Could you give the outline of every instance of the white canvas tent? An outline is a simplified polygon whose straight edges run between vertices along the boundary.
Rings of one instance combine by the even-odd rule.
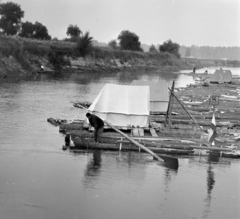
[[[210,79],[210,83],[231,83],[232,81],[232,74],[230,70],[216,70],[215,72]]]
[[[169,98],[168,85],[166,81],[162,80],[158,80],[157,82],[149,81],[143,81],[135,80],[130,84],[132,85],[143,86],[141,85],[149,86],[150,88],[150,111],[154,113],[159,112],[166,112],[168,107]]]
[[[104,120],[106,120],[115,126],[125,127],[130,126],[148,127],[149,123],[149,114],[150,108],[149,104],[150,96],[150,90],[148,86],[136,86],[124,85],[106,84],[88,109],[89,111],[98,116]]]

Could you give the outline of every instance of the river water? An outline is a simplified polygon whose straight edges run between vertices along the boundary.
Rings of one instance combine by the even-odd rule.
[[[172,169],[159,162],[154,161],[150,155],[135,152],[83,151],[78,153],[69,151],[63,151],[64,136],[58,132],[58,128],[46,122],[49,117],[71,120],[85,118],[86,111],[73,107],[71,101],[87,101],[92,102],[105,83],[128,84],[137,79],[152,80],[164,78],[171,84],[174,79],[178,87],[194,82],[190,76],[165,73],[133,73],[121,72],[108,74],[98,73],[59,74],[53,75],[35,75],[23,78],[19,77],[0,78],[0,118],[1,124],[0,139],[0,219],[92,219],[117,219],[128,218],[147,219],[168,218],[173,219],[202,218],[235,219],[240,218],[240,175],[240,161],[232,159],[222,159],[212,161],[205,157],[195,157],[187,159],[179,159],[179,169]]]

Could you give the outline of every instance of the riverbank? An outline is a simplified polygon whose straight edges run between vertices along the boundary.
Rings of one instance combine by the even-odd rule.
[[[207,66],[217,66],[240,67],[240,61],[222,60],[204,60],[180,58],[180,59],[169,53],[159,53],[139,52],[115,50],[105,47],[93,47],[90,53],[85,57],[76,57],[73,51],[74,51],[75,43],[63,41],[41,41],[17,37],[0,36],[0,56],[1,60],[0,65],[0,75],[5,78],[9,75],[25,75],[37,72],[40,70],[40,66],[43,65],[46,70],[53,70],[71,72],[79,72],[83,71],[96,72],[107,71],[111,72],[122,71],[155,70],[163,72],[170,72],[193,68],[193,66],[200,68]],[[53,63],[57,61],[60,63],[57,67]]]

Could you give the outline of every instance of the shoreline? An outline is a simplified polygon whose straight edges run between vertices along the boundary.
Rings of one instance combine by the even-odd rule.
[[[1,60],[0,65],[0,77],[4,77],[16,75],[20,76],[27,75],[41,71],[40,66],[43,65],[46,71],[77,72],[100,72],[137,71],[143,70],[145,71],[174,72],[184,70],[193,69],[193,67],[199,68],[215,66],[224,67],[240,67],[240,61],[234,60],[212,60],[188,58],[178,58],[168,52],[164,53],[137,52],[121,50],[113,50],[106,47],[93,47],[91,52],[85,57],[76,57],[74,53],[74,48],[75,44],[63,41],[43,41],[17,37],[0,36],[0,56]]]

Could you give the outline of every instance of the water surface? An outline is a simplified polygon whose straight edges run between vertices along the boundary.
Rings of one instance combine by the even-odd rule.
[[[137,218],[141,219],[170,218],[184,219],[189,218],[240,218],[240,191],[239,182],[240,161],[229,159],[210,160],[205,157],[196,157],[179,160],[180,165],[178,169],[173,169],[160,162],[153,161],[152,157],[147,154],[131,152],[87,151],[76,152],[72,151],[62,151],[64,136],[58,132],[58,128],[46,122],[49,117],[71,120],[85,118],[86,111],[73,107],[71,101],[87,101],[92,102],[105,83],[128,84],[137,79],[150,80],[166,79],[171,84],[175,79],[177,86],[183,86],[194,81],[189,76],[164,73],[133,73],[121,72],[104,74],[100,73],[90,73],[45,75],[34,75],[26,78],[16,77],[4,79],[0,79],[0,119],[1,123],[0,164],[0,219],[28,219],[53,218],[90,219],[99,218],[108,219]]]

